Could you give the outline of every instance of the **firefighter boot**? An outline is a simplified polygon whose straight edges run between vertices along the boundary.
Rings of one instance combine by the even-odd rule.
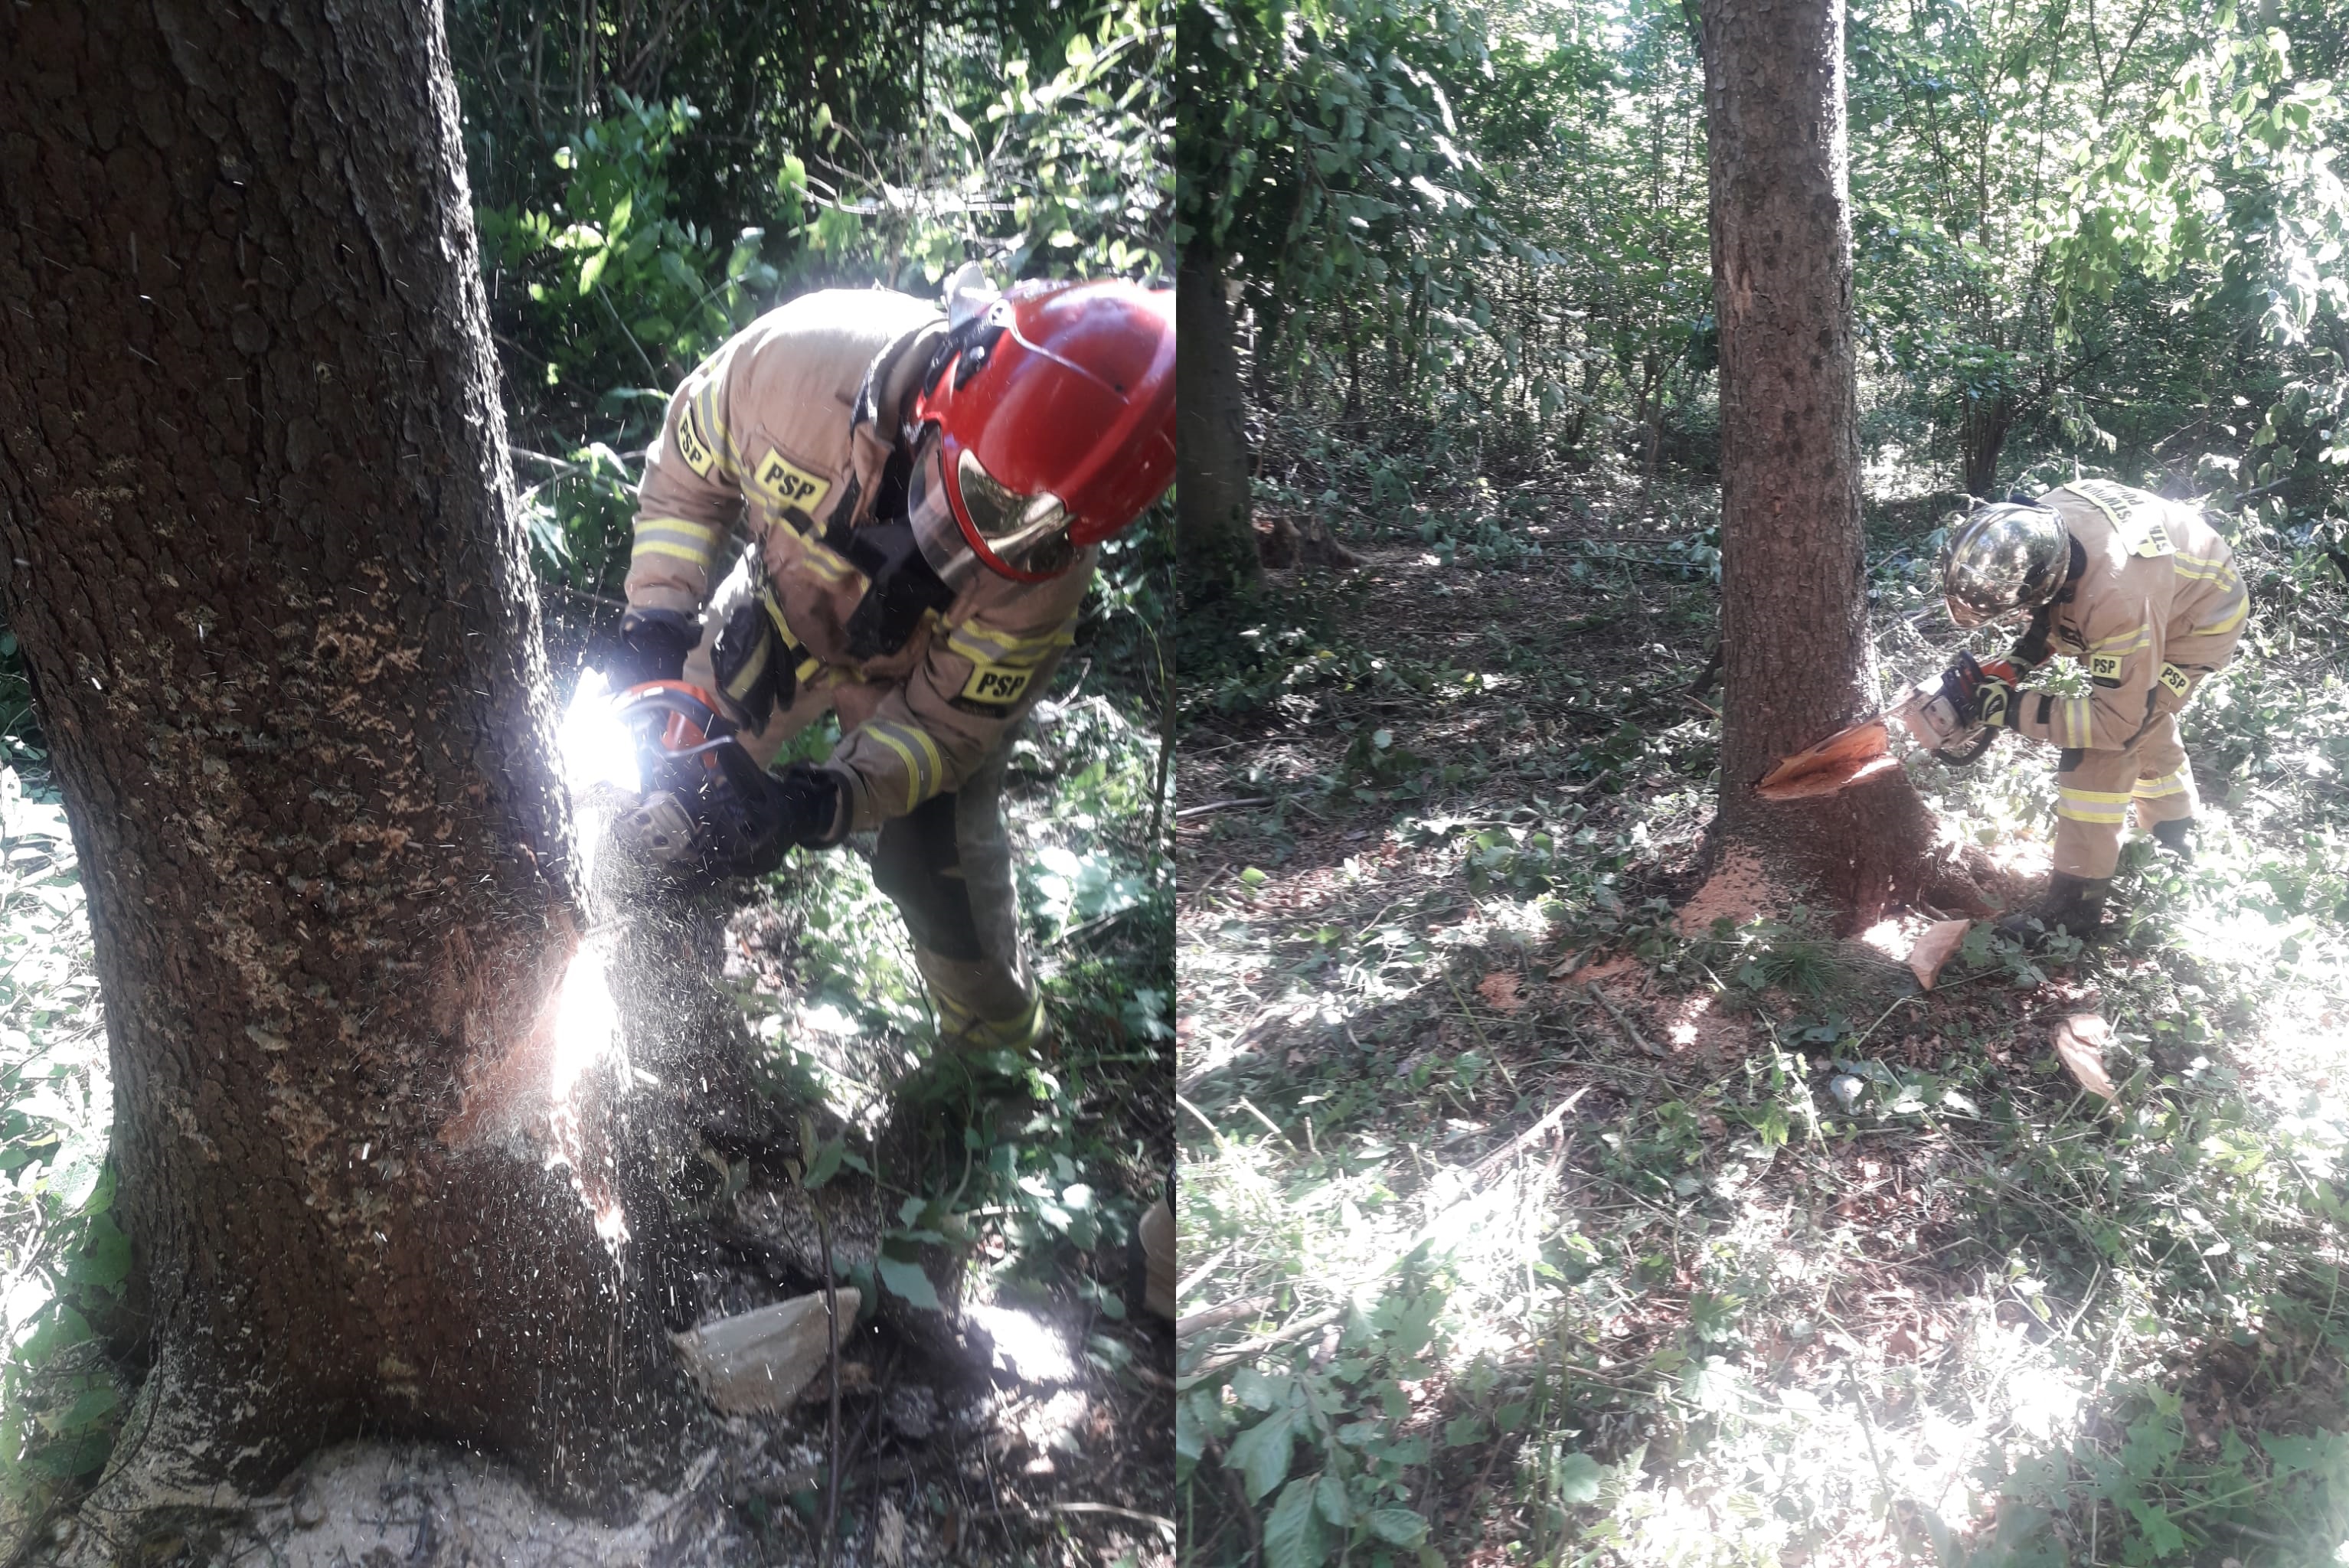
[[[1138,1222],[1128,1300],[1139,1299],[1149,1314],[1171,1321],[1176,1316],[1176,1224],[1171,1209],[1171,1179],[1168,1194],[1153,1204]]]
[[[2058,872],[2051,873],[2047,889],[2038,903],[1997,923],[1998,929],[2033,950],[2044,944],[2045,938],[2059,932],[2085,943],[2094,941],[2101,924],[2112,878],[2083,878]]]
[[[2155,823],[2149,830],[2152,836],[2183,861],[2191,863],[2196,856],[2189,835],[2194,824],[2193,817],[2184,817]]]

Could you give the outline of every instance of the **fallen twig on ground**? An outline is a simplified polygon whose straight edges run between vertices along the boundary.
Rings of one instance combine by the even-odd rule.
[[[1623,1031],[1632,1044],[1646,1054],[1659,1057],[1665,1054],[1661,1048],[1651,1045],[1643,1038],[1626,1015],[1612,1000],[1607,997],[1598,983],[1592,982],[1586,986],[1587,993],[1600,1006]]]

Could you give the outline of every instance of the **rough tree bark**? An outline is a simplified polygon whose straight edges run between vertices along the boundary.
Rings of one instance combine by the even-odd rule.
[[[1256,582],[1259,568],[1252,522],[1244,387],[1220,261],[1203,242],[1195,242],[1179,258],[1177,306],[1182,327],[1178,368],[1178,551],[1186,588],[1196,597],[1214,598]]]
[[[500,1449],[558,1495],[586,1501],[616,1473],[658,1469],[680,1401],[655,1316],[660,1206],[631,1151],[608,1043],[610,1006],[585,944],[543,655],[506,460],[440,7],[428,0],[143,1],[0,8],[0,587],[32,669],[87,876],[115,1080],[119,1204],[144,1280],[150,1367],[103,1492],[113,1506],[229,1505],[311,1448],[358,1431],[442,1437]]]
[[[1894,771],[1837,797],[1788,803],[1764,802],[1752,787],[1779,757],[1820,739],[1878,706],[1866,606],[1855,389],[1841,0],[1702,0],[1700,23],[1709,116],[1712,260],[1720,344],[1723,474],[1722,627],[1725,676],[1720,808],[1708,853],[1716,869],[1741,853],[1753,855],[1776,882],[1806,884],[1857,923],[1869,921],[1889,903],[1930,893],[1946,902],[1979,906],[1979,893],[1949,880],[1932,856],[1932,819],[1903,774]]]

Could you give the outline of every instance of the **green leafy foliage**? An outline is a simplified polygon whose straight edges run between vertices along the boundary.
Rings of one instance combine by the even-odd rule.
[[[5,1316],[6,1351],[0,1362],[0,1520],[33,1517],[62,1492],[94,1477],[110,1453],[122,1398],[114,1373],[97,1354],[93,1321],[103,1321],[121,1299],[130,1267],[129,1243],[110,1215],[115,1183],[107,1160],[111,1118],[110,1082],[92,952],[74,846],[55,793],[0,766],[0,1316]]]

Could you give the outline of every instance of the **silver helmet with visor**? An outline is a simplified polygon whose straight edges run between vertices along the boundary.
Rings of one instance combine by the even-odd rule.
[[[2045,603],[2062,588],[2069,567],[2070,539],[2060,514],[2052,508],[2035,503],[2007,501],[1980,506],[1950,526],[1941,558],[1942,584],[1949,614],[1960,628],[1973,628]]]

